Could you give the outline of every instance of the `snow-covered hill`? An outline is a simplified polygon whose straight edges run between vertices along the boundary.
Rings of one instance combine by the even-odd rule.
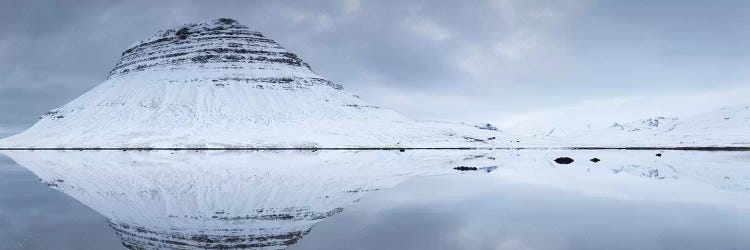
[[[0,141],[0,147],[201,147],[480,147],[506,141],[501,132],[464,124],[412,121],[391,110],[365,102],[355,95],[344,91],[342,86],[325,79],[314,72],[309,65],[274,41],[230,19],[223,18],[207,23],[191,24],[159,32],[152,37],[133,45],[124,51],[120,60],[103,83],[71,102],[41,115],[39,122],[23,133]]]
[[[750,105],[744,105],[740,106],[728,107],[694,116],[689,117],[675,125],[673,129],[665,131],[658,136],[662,138],[668,143],[679,145],[729,146],[750,146]]]
[[[725,147],[750,146],[750,104],[745,106],[729,107],[681,119],[675,118],[656,117],[628,123],[616,123],[609,127],[579,131],[563,136],[548,139],[562,142],[568,146],[620,147],[636,146],[655,147]]]
[[[624,132],[637,132],[641,131],[652,132],[656,132],[669,131],[673,129],[675,125],[675,123],[679,121],[679,118],[654,117],[656,118],[652,118],[644,119],[634,122],[623,124],[615,123],[610,127]]]

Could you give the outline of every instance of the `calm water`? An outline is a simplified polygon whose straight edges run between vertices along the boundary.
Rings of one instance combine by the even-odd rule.
[[[446,151],[414,151],[401,152],[389,151],[157,152],[83,152],[71,151],[3,152],[0,156],[0,249],[199,249],[203,248],[270,249],[288,248],[293,249],[750,249],[750,152],[706,152],[666,151],[658,158],[655,151],[542,151],[520,150]],[[561,156],[570,156],[576,160],[567,166],[552,161]],[[476,171],[456,171],[457,166],[478,167]],[[595,157],[602,159],[597,164],[588,160]]]

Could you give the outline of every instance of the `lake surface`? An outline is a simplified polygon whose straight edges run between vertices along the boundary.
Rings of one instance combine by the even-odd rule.
[[[143,151],[0,151],[0,249],[284,249],[713,249],[750,249],[750,152],[583,150],[570,151],[556,150],[409,150],[405,152],[391,151]],[[554,158],[569,156],[576,161],[566,165],[555,163]],[[453,169],[460,166],[478,170],[460,171]],[[588,160],[595,157],[602,161],[595,163]]]

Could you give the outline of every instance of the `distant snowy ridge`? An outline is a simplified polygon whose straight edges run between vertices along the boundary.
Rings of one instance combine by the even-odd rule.
[[[615,123],[608,128],[594,129],[578,131],[562,136],[552,137],[571,146],[622,147],[750,147],[750,105],[742,105],[744,106],[728,107],[682,119],[676,118],[658,117],[627,123]]]
[[[743,106],[726,107],[710,112],[690,117],[679,123],[672,130],[666,131],[660,135],[667,142],[692,145],[742,146],[750,146],[750,105],[741,105]]]
[[[623,124],[615,123],[610,127],[614,128],[629,132],[644,131],[671,131],[679,120],[679,118],[667,118],[660,116],[659,117],[643,119],[639,121],[630,123]]]
[[[37,124],[20,134],[0,140],[0,148],[69,148],[74,147],[97,148],[121,147],[134,148],[217,148],[240,147],[257,148],[280,147],[305,148],[328,147],[483,147],[501,145],[510,141],[501,132],[476,126],[453,123],[421,122],[410,120],[391,110],[368,103],[314,72],[309,65],[274,41],[230,19],[222,18],[208,23],[190,24],[163,31],[128,48],[104,82],[68,104],[43,114]]]

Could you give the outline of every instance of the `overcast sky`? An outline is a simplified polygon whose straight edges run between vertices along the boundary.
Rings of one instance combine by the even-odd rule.
[[[68,102],[102,82],[126,47],[155,33],[185,23],[206,21],[219,17],[233,18],[275,40],[311,64],[314,70],[367,100],[418,119],[497,123],[510,129],[540,129],[554,126],[581,127],[587,124],[602,125],[660,115],[685,116],[725,106],[750,103],[750,1],[539,1],[517,0],[455,1],[392,1],[344,0],[318,1],[50,1],[0,0],[0,132],[21,130],[33,124],[40,114]]]

